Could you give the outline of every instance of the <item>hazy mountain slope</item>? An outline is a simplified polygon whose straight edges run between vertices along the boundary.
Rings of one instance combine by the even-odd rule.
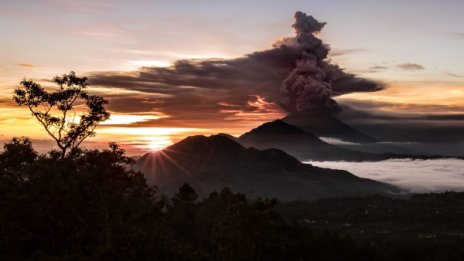
[[[260,149],[276,148],[286,152],[302,161],[310,159],[313,160],[339,160],[352,161],[375,160],[380,160],[385,159],[385,155],[380,155],[344,149],[338,147],[327,143],[323,141],[314,135],[299,128],[291,125],[281,120],[266,123],[244,134],[239,137],[239,142],[246,147],[253,147]]]
[[[339,147],[347,150],[378,154],[393,153],[397,154],[420,155],[427,154],[417,150],[410,149],[396,145],[387,141],[377,139],[362,132],[345,123],[328,111],[319,109],[309,110],[290,114],[282,119],[284,122],[297,127],[322,139]],[[329,141],[324,138],[335,139],[335,143]]]
[[[289,124],[300,128],[319,137],[330,137],[339,139],[344,141],[358,143],[372,143],[380,141],[355,129],[339,120],[328,111],[314,109],[290,114],[281,120]]]
[[[199,136],[189,137],[159,152],[146,154],[136,162],[136,167],[145,174],[150,184],[157,185],[163,193],[171,194],[176,191],[179,186],[186,182],[190,183],[202,196],[210,192],[227,186],[235,191],[245,193],[253,197],[276,197],[283,200],[298,199],[308,199],[346,195],[385,194],[397,191],[395,187],[385,184],[366,179],[359,178],[346,171],[319,168],[304,164],[282,151],[275,149],[269,149],[261,151],[253,148],[245,148],[238,143],[223,135],[217,135],[209,137]]]
[[[382,149],[387,149],[388,145],[382,147],[382,143],[374,143],[354,145],[350,149],[337,145],[328,144],[314,135],[280,120],[266,123],[244,134],[237,139],[244,147],[253,147],[259,149],[265,149],[274,148],[282,150],[302,161],[312,160],[321,161],[378,161],[396,158],[427,159],[450,158],[452,157],[437,155],[429,155],[406,153],[384,153]],[[375,151],[375,148],[379,149],[377,153],[373,153],[355,150],[356,148],[360,149],[367,146]]]

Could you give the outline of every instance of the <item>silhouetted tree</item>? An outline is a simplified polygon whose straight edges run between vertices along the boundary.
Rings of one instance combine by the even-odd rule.
[[[172,200],[174,204],[188,204],[193,205],[193,204],[198,197],[198,195],[194,189],[187,183],[186,183],[180,187],[178,193],[176,193]]]
[[[218,192],[213,192],[199,204],[196,214],[195,220],[198,228],[196,235],[198,237],[198,241],[204,243],[212,241],[214,229],[215,229],[228,213],[230,209],[238,205],[242,204],[246,204],[246,196],[241,194],[234,194],[229,188],[225,188]]]
[[[163,217],[164,200],[159,198],[156,188],[148,186],[142,173],[133,171],[130,167],[132,160],[126,156],[123,150],[113,143],[105,150],[78,150],[63,159],[56,157],[55,153],[38,156],[31,148],[29,139],[13,139],[0,154],[0,260],[143,260],[149,258],[166,260],[166,228],[160,224]],[[10,173],[21,173],[21,179],[14,178]]]
[[[28,138],[14,138],[0,154],[0,260],[321,260],[325,261],[346,260],[464,260],[463,236],[464,193],[427,194],[398,199],[375,196],[359,198],[334,198],[315,201],[281,202],[263,199],[248,199],[245,195],[237,194],[226,188],[219,192],[214,192],[200,202],[198,193],[188,184],[183,185],[170,201],[153,187],[148,186],[142,173],[134,171],[131,167],[132,161],[114,142],[105,150],[75,150],[62,160],[60,152],[37,155]],[[397,233],[387,234],[375,233],[382,227],[388,227]],[[434,233],[436,237],[424,238],[419,235],[428,231]],[[368,216],[364,213],[367,207],[370,211]]]
[[[65,74],[61,77],[57,76],[52,81],[58,85],[58,89],[53,92],[47,92],[41,85],[30,80],[24,80],[20,83],[23,87],[15,90],[14,101],[20,106],[24,105],[28,107],[32,114],[45,129],[48,134],[52,137],[61,151],[61,159],[65,156],[67,151],[71,151],[78,147],[86,138],[96,135],[94,131],[99,123],[108,119],[110,115],[103,106],[108,102],[100,96],[93,96],[89,95],[84,91],[88,85],[86,77],[77,77],[72,70],[69,74]],[[75,109],[79,105],[85,105],[86,111]],[[79,110],[81,115],[76,115]]]
[[[0,155],[0,175],[4,175],[12,177],[18,180],[23,180],[28,168],[34,161],[37,158],[38,154],[32,146],[30,139],[26,138],[13,138],[11,142],[4,144],[4,151]]]
[[[198,197],[198,194],[196,192],[189,184],[185,183],[174,196],[172,199],[172,204],[168,208],[167,214],[169,221],[173,228],[175,234],[186,239],[190,240],[194,237],[195,229],[194,223],[196,212],[197,206],[195,205],[195,201]]]
[[[249,203],[245,201],[240,204],[236,204],[229,208],[226,214],[214,229],[213,240],[217,246],[218,258],[222,260],[285,260],[285,247],[284,222],[280,216],[274,211],[276,201],[272,200],[259,200]]]

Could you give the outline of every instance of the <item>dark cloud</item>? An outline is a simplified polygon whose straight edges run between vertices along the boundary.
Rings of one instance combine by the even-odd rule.
[[[300,11],[299,11],[295,13],[294,18],[295,18],[295,22],[292,26],[295,30],[297,33],[297,40],[302,43],[306,43],[308,41],[304,38],[310,37],[313,33],[320,32],[325,25],[327,23],[323,22],[320,22],[310,15],[306,15],[306,14]]]
[[[453,121],[464,121],[464,114],[449,114],[445,115],[426,115],[425,117],[426,119],[435,120]],[[464,136],[464,133],[463,134]]]
[[[341,76],[342,71],[336,66],[324,61],[327,57],[329,53],[329,47],[314,35],[321,31],[325,24],[318,21],[313,17],[302,12],[296,12],[295,16],[295,23],[291,26],[295,29],[296,35],[293,46],[297,49],[301,49],[301,54],[295,62],[294,68],[281,84],[280,92],[282,95],[280,104],[289,112],[302,111],[316,107],[327,109],[331,111],[339,111],[339,107],[335,100],[332,99],[334,92],[332,82]]]
[[[350,93],[357,92],[374,92],[382,90],[385,88],[385,84],[381,82],[363,78],[358,77],[353,74],[346,74],[345,74],[332,82],[333,89],[334,93],[334,96],[337,96]]]
[[[396,67],[404,70],[423,70],[425,69],[422,65],[414,63],[402,63],[404,64],[400,64],[396,65]]]
[[[275,44],[272,49],[256,52],[234,59],[201,59],[179,60],[170,67],[145,67],[135,72],[97,72],[90,75],[91,84],[110,88],[115,87],[127,89],[144,93],[147,97],[142,94],[129,96],[111,97],[110,106],[112,110],[127,112],[131,110],[144,111],[158,111],[173,116],[171,119],[192,117],[192,119],[207,117],[217,119],[260,112],[271,115],[281,110],[278,106],[287,111],[292,111],[296,109],[296,104],[289,99],[290,93],[282,89],[282,83],[303,59],[310,57],[316,57],[318,65],[310,70],[311,80],[318,78],[318,85],[328,90],[320,96],[331,102],[331,97],[352,92],[362,92],[377,91],[384,88],[383,84],[346,73],[337,66],[324,61],[329,51],[328,47],[311,34],[322,29],[325,23],[321,23],[309,16],[299,12],[295,15],[296,19],[294,26],[296,33],[296,37],[282,40]],[[323,92],[316,91],[306,88],[305,97],[315,97]],[[300,101],[312,103],[316,99],[306,98]],[[253,106],[259,97],[262,106]],[[267,109],[263,112],[262,107],[264,103]],[[316,67],[319,72],[312,72]]]
[[[158,111],[172,116],[169,121],[185,122],[200,121],[205,122],[218,121],[234,114],[228,111],[232,105],[236,109],[236,113],[249,111],[255,108],[249,105],[259,96],[267,102],[275,101],[276,97],[268,89],[278,90],[280,79],[288,73],[290,65],[285,65],[285,60],[276,57],[280,56],[287,57],[287,48],[283,47],[264,54],[260,53],[252,54],[244,58],[229,60],[187,60],[179,61],[169,68],[160,68],[156,67],[146,68],[131,74],[107,73],[98,73],[90,76],[92,85],[108,86],[132,89],[146,94],[139,94],[109,97],[110,101],[109,108],[114,111],[120,111],[129,112],[134,110],[139,112]],[[278,110],[277,105],[273,110]],[[269,109],[269,113],[275,112]]]
[[[105,95],[110,101],[108,108],[114,112],[130,113],[136,112],[140,113],[153,112],[159,112],[164,115],[169,115],[170,117],[157,120],[131,124],[134,126],[164,126],[210,128],[214,122],[221,122],[221,127],[227,127],[228,120],[234,119],[243,121],[254,120],[260,120],[264,121],[274,119],[281,116],[280,108],[276,105],[269,103],[258,96],[253,96],[247,95],[243,92],[235,92],[226,88],[219,87],[217,88],[195,87],[180,85],[154,85],[162,95],[152,95],[148,91],[143,94],[117,95]],[[146,85],[134,85],[139,90],[144,90]],[[230,121],[230,125],[234,125],[234,121]],[[122,82],[128,79],[118,79]],[[259,114],[252,117],[249,116],[253,114]]]

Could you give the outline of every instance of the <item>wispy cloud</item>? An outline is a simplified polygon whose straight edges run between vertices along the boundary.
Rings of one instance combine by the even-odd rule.
[[[364,71],[368,73],[375,73],[383,71],[389,68],[385,66],[373,66],[368,68]]]
[[[350,142],[339,139],[332,137],[318,137],[322,140],[327,143],[335,145],[345,145],[358,146],[363,144],[358,143]]]
[[[39,0],[43,3],[52,6],[64,8],[68,10],[83,12],[88,13],[86,12],[92,13],[102,11],[108,11],[113,6],[112,1],[108,0],[101,0],[97,1],[89,0]]]
[[[361,52],[366,51],[366,49],[336,49],[331,51],[330,56],[334,57],[338,56],[342,56],[351,54]]]
[[[40,66],[32,64],[25,63],[16,64],[20,67],[25,68],[39,68]]]
[[[452,77],[460,78],[464,78],[464,75],[452,73],[450,72],[444,72],[444,74],[445,74]]]
[[[404,63],[396,65],[396,67],[405,70],[424,70],[425,68],[425,67],[419,64],[413,63]]]
[[[129,43],[133,41],[128,38],[128,32],[123,23],[118,23],[94,22],[92,23],[88,23],[83,25],[70,27],[64,32],[71,35],[80,36],[101,40],[109,40],[113,45],[115,42],[124,43]]]

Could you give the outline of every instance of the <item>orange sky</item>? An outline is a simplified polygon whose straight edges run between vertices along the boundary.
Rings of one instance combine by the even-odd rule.
[[[310,9],[305,1],[265,1],[247,2],[205,1],[194,5],[188,1],[176,4],[171,1],[134,1],[102,1],[100,5],[92,1],[80,1],[41,0],[34,2],[20,0],[2,4],[0,11],[0,32],[4,37],[0,46],[0,141],[6,141],[15,136],[28,136],[40,142],[48,137],[25,108],[20,108],[13,104],[12,97],[13,91],[24,77],[31,78],[49,86],[44,80],[74,70],[79,76],[106,73],[132,75],[143,71],[142,66],[169,67],[177,60],[214,58],[231,59],[253,52],[270,48],[275,41],[294,34],[291,27],[293,12],[303,10],[328,23],[320,37],[332,47],[331,61],[360,76],[384,82],[388,88],[375,93],[353,93],[336,98],[341,104],[359,101],[378,103],[377,110],[398,113],[464,113],[464,53],[462,49],[464,21],[455,2],[392,1],[374,4],[361,1],[336,1],[337,10],[333,9],[334,2],[312,3]],[[174,104],[185,113],[184,117],[176,118],[177,110],[161,110],[159,106],[141,106],[157,102],[157,96],[173,94],[149,92],[135,88],[129,83],[116,86],[92,85],[88,91],[109,98],[112,118],[97,129],[97,136],[86,143],[88,147],[100,147],[108,141],[118,141],[132,154],[138,154],[146,150],[159,149],[188,135],[226,132],[236,136],[266,121],[281,117],[285,114],[279,107],[262,97],[251,96],[239,106],[220,101],[216,104],[198,104],[202,117],[194,114],[196,108]],[[208,95],[199,92],[199,97]],[[196,86],[183,86],[187,89]],[[246,3],[248,8],[241,8]]]

